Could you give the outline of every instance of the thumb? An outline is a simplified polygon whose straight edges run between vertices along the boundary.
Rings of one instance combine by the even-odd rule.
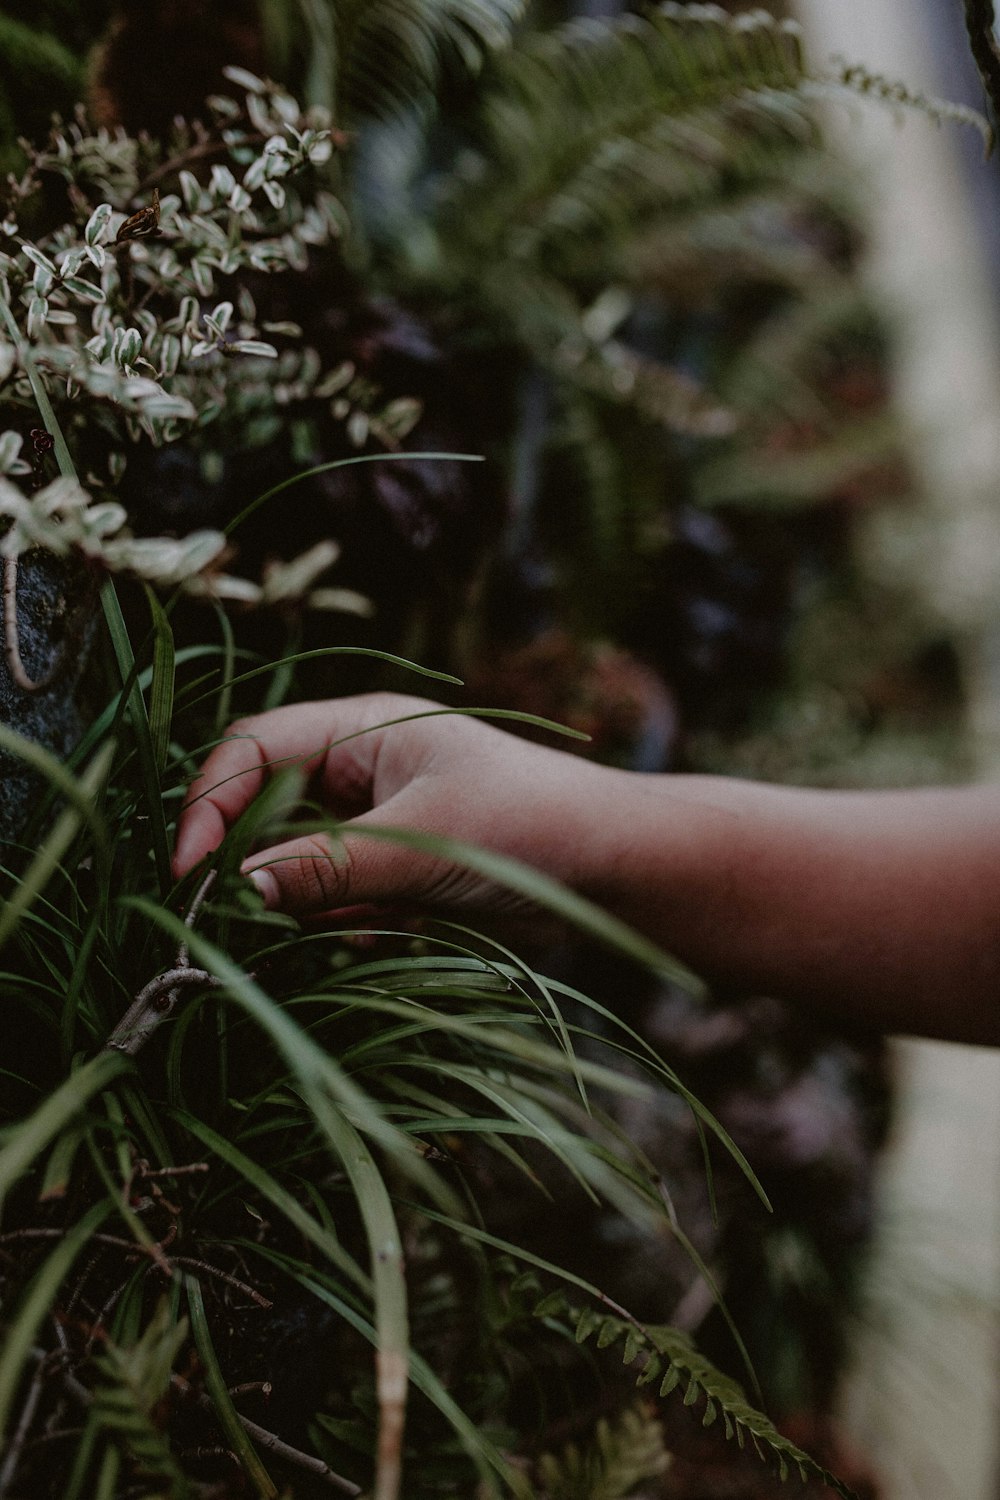
[[[386,840],[351,835],[350,828],[380,825],[382,820],[367,813],[354,820],[342,838],[322,833],[304,835],[256,853],[245,861],[240,872],[251,879],[261,894],[267,908],[298,915],[315,914],[350,905],[421,898],[433,882],[434,859]]]

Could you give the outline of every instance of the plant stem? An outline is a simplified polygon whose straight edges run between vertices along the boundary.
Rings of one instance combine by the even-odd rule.
[[[1000,116],[1000,48],[994,31],[995,17],[993,0],[964,0],[965,19],[971,50],[985,90],[995,116]]]

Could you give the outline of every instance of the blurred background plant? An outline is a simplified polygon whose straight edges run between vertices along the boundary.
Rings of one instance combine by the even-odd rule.
[[[576,941],[510,972],[508,956],[455,954],[440,936],[384,937],[368,965],[337,941],[319,950],[267,927],[231,877],[254,829],[240,829],[206,909],[214,944],[191,954],[270,1035],[288,1072],[269,1072],[247,1020],[227,1026],[206,984],[132,1081],[109,1094],[113,1053],[57,1090],[74,1055],[93,1049],[182,938],[164,868],[171,813],[195,755],[239,709],[399,682],[398,652],[465,679],[435,692],[564,722],[592,736],[589,752],[637,769],[694,768],[818,782],[893,783],[961,774],[963,683],[955,644],[918,597],[865,576],[857,529],[878,506],[906,506],[912,485],[889,395],[883,332],[857,278],[860,239],[849,194],[816,129],[816,101],[838,88],[986,130],[984,121],[852,65],[807,65],[796,29],[778,13],[674,3],[600,22],[506,0],[357,4],[123,3],[8,7],[0,21],[7,117],[36,140],[62,114],[49,143],[18,149],[8,130],[3,269],[11,346],[0,389],[12,528],[46,508],[87,578],[119,573],[118,684],[101,657],[38,694],[59,723],[21,727],[60,755],[95,721],[69,762],[92,792],[104,784],[103,734],[122,739],[104,809],[111,840],[84,845],[72,813],[14,898],[7,980],[28,1018],[10,1095],[11,1121],[53,1088],[66,1101],[27,1130],[32,1157],[55,1142],[47,1168],[21,1184],[6,1300],[40,1266],[9,1333],[8,1400],[29,1360],[5,1485],[36,1485],[48,1453],[78,1439],[70,1493],[115,1496],[138,1475],[235,1494],[234,1460],[269,1494],[224,1387],[267,1384],[275,1429],[367,1484],[379,1398],[343,1324],[368,1337],[372,1305],[356,1258],[388,1200],[377,1186],[352,1197],[320,1151],[332,1097],[378,1144],[393,1197],[436,1193],[399,1130],[475,1183],[479,1230],[436,1235],[425,1195],[420,1234],[403,1206],[414,1342],[428,1363],[421,1388],[466,1447],[430,1414],[410,1426],[407,1493],[469,1493],[468,1454],[494,1439],[540,1494],[763,1494],[759,1466],[717,1477],[679,1400],[655,1417],[582,1356],[568,1328],[611,1344],[628,1321],[600,1329],[517,1274],[510,1244],[569,1269],[655,1328],[670,1322],[736,1375],[742,1366],[711,1286],[721,1284],[773,1409],[823,1452],[890,1098],[880,1045],[816,1032],[765,999],[703,998]],[[631,1023],[709,1104],[764,1177],[772,1215],[720,1152],[707,1192],[700,1130],[677,1095],[633,1092],[621,1055],[599,1127],[539,1088],[555,1054],[525,1051],[539,1024],[529,1004],[493,1053],[476,1028],[511,985],[530,1002],[567,992],[586,1071],[607,1060],[613,1023],[571,1008],[579,989]],[[66,1279],[103,1202],[155,1266],[199,1263],[207,1287],[182,1294],[175,1265],[165,1314],[155,1313],[154,1274],[108,1238]],[[594,1166],[625,1132],[641,1210]],[[649,1184],[662,1185],[699,1262],[650,1225]],[[742,1400],[714,1376],[686,1386],[700,1421]],[[450,1088],[401,1081],[399,1044],[428,1033],[426,1072]],[[263,1285],[283,1306],[256,1348],[233,1291],[259,1309]],[[50,612],[77,639],[80,575],[71,572]],[[67,452],[36,450],[40,382]],[[374,1297],[399,1348],[400,1279]],[[167,582],[190,575],[165,612],[135,580]],[[190,1165],[163,1193],[134,1193],[137,1177]],[[42,610],[27,577],[20,614],[23,639]],[[10,1130],[11,1180],[27,1167],[23,1134]],[[327,1060],[333,1052],[367,1088],[364,1104]],[[70,459],[84,489],[52,491]],[[214,1402],[226,1439],[219,1450],[203,1400]],[[352,1184],[373,1165],[352,1143]],[[656,1368],[669,1388],[687,1354]],[[445,1018],[407,1011],[446,998]],[[13,678],[7,723],[25,703]],[[505,1145],[514,1118],[529,1144]]]

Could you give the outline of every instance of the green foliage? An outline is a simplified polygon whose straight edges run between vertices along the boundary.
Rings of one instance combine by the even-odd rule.
[[[795,1468],[804,1482],[811,1477],[818,1478],[847,1498],[851,1491],[776,1429],[773,1423],[751,1405],[738,1383],[716,1370],[697,1351],[687,1334],[666,1326],[644,1326],[634,1319],[591,1307],[579,1311],[571,1307],[562,1291],[546,1296],[535,1308],[536,1317],[563,1316],[575,1323],[575,1340],[581,1344],[595,1336],[598,1349],[622,1343],[622,1362],[629,1367],[639,1361],[636,1386],[656,1385],[661,1398],[683,1388],[685,1406],[701,1405],[703,1426],[711,1426],[721,1414],[726,1439],[735,1439],[742,1449],[748,1436],[762,1461],[769,1455],[775,1461],[782,1481]]]
[[[596,1423],[592,1444],[582,1449],[570,1443],[559,1454],[544,1454],[538,1464],[538,1480],[544,1500],[579,1500],[583,1495],[589,1500],[623,1500],[645,1481],[657,1478],[669,1467],[670,1458],[664,1447],[662,1429],[649,1405],[639,1405],[623,1411],[614,1423],[602,1418]]]
[[[326,6],[314,3],[302,9],[313,19],[313,40],[324,39],[334,67],[314,70],[325,82],[332,79],[338,114],[343,117],[397,112],[411,104],[427,105],[433,98],[443,66],[456,61],[468,73],[478,72],[488,51],[504,46],[525,9],[524,0],[419,0],[415,3],[402,3],[398,0],[333,0]]]
[[[602,1101],[671,1086],[726,1147],[725,1132],[630,1030],[561,987],[478,936],[447,926],[384,931],[376,957],[357,953],[350,934],[312,933],[264,909],[237,872],[246,852],[299,822],[300,781],[290,767],[231,831],[214,860],[211,892],[171,884],[168,849],[178,806],[193,769],[225,727],[234,686],[261,708],[294,693],[304,651],[278,664],[233,645],[175,644],[171,609],[149,595],[149,637],[132,640],[110,581],[102,594],[120,678],[67,770],[28,752],[50,783],[35,847],[12,851],[0,927],[13,1054],[0,1124],[4,1302],[0,1410],[20,1474],[47,1500],[27,1435],[36,1420],[87,1411],[68,1494],[116,1500],[139,1475],[179,1498],[208,1472],[179,1453],[225,1445],[264,1496],[304,1471],[386,1500],[453,1494],[529,1495],[509,1420],[510,1384],[485,1345],[508,1275],[487,1253],[500,1243],[479,1221],[477,1183],[499,1162],[534,1192],[538,1154],[551,1156],[579,1192],[648,1228],[671,1220],[647,1162],[610,1124]],[[225,537],[133,538],[115,493],[138,448],[187,441],[207,460],[234,445],[256,452],[298,422],[311,449],[320,418],[342,424],[349,444],[400,442],[417,411],[411,402],[385,404],[348,362],[326,367],[302,328],[264,318],[248,285],[315,267],[341,272],[345,234],[353,272],[423,308],[465,348],[512,353],[516,372],[543,372],[564,457],[593,511],[590,533],[611,593],[637,533],[635,478],[648,445],[697,443],[694,486],[703,500],[810,500],[842,469],[834,438],[856,454],[858,429],[830,412],[803,372],[817,346],[860,317],[848,277],[821,252],[783,253],[758,222],[783,225],[815,198],[802,186],[815,160],[814,91],[794,28],[757,12],[734,20],[716,7],[665,5],[613,25],[580,24],[512,40],[517,0],[302,4],[315,44],[305,113],[282,88],[235,69],[239,99],[214,99],[211,139],[186,133],[169,148],[90,127],[82,117],[34,154],[10,195],[0,257],[0,398],[15,425],[0,436],[5,558],[37,545],[85,557],[89,565],[242,602],[313,602],[331,550],[309,553],[257,584],[218,575]],[[675,1329],[641,1326],[598,1296],[603,1311],[572,1312],[578,1342],[621,1343],[640,1384],[673,1390],[779,1465],[830,1480]],[[769,288],[768,313],[735,355],[689,372],[684,359],[636,352],[626,330],[647,304],[683,310],[692,256],[703,270],[701,313],[732,289],[734,238],[749,285]],[[632,1406],[592,1438],[538,1463],[545,1494],[612,1500],[659,1472],[664,1458],[655,1421]],[[691,976],[611,919],[507,861],[437,842],[665,977],[693,987]],[[808,410],[831,464],[810,484],[747,463],[780,417]],[[430,97],[450,59],[482,79],[449,123],[459,144],[445,153],[430,126]],[[15,427],[36,419],[54,436],[61,478],[24,494],[31,467]],[[157,1013],[128,1062],[119,1028],[135,1006]],[[38,1348],[68,1376],[41,1399],[31,1381]],[[891,101],[938,109],[857,72],[841,82]],[[55,227],[46,227],[43,179],[66,194]],[[561,1292],[535,1310],[565,1328],[570,1307]],[[267,1382],[283,1410],[273,1417],[243,1388]],[[245,502],[229,531],[302,475]],[[333,123],[388,117],[344,141]],[[298,1325],[294,1378],[279,1353]]]
[[[126,1349],[107,1339],[95,1362],[94,1421],[132,1456],[145,1479],[159,1481],[170,1500],[188,1500],[191,1492],[176,1457],[155,1418],[156,1410],[167,1398],[172,1367],[188,1335],[187,1321],[172,1317],[165,1297],[158,1305],[137,1342]]]
[[[491,54],[474,95],[463,100],[444,137],[415,115],[365,134],[348,198],[370,248],[369,277],[438,317],[456,343],[508,365],[515,401],[544,408],[546,435],[533,446],[527,421],[514,462],[542,530],[553,542],[568,604],[580,628],[597,633],[620,630],[624,602],[648,585],[645,569],[669,535],[663,490],[687,488],[701,504],[816,506],[842,486],[896,460],[898,432],[882,410],[854,409],[829,387],[844,352],[871,344],[873,321],[838,242],[836,178],[815,124],[819,97],[864,97],[990,130],[982,116],[920,95],[851,63],[815,67],[804,55],[797,27],[760,10],[734,16],[716,5],[666,3],[612,21],[578,20],[550,30],[523,28],[510,46]]]
[[[560,1015],[556,991],[528,967],[447,928],[393,936],[387,957],[358,958],[337,934],[303,934],[288,919],[266,914],[234,871],[254,840],[279,833],[292,791],[278,779],[218,853],[216,885],[191,926],[139,890],[156,890],[148,826],[135,816],[143,789],[128,731],[120,729],[112,772],[99,795],[111,874],[104,906],[93,911],[79,884],[95,840],[94,819],[79,819],[50,868],[47,888],[11,913],[6,953],[9,970],[22,976],[7,994],[22,1050],[53,1034],[61,1038],[37,1079],[33,1111],[23,1082],[6,1099],[0,1179],[7,1190],[0,1253],[20,1242],[29,1273],[40,1249],[50,1252],[18,1304],[10,1294],[24,1272],[6,1260],[6,1343],[0,1361],[0,1403],[12,1428],[22,1426],[29,1357],[52,1311],[68,1328],[73,1383],[63,1401],[88,1400],[93,1436],[77,1455],[78,1485],[104,1485],[110,1498],[122,1477],[139,1472],[179,1498],[198,1475],[178,1453],[183,1444],[211,1448],[216,1420],[262,1495],[303,1465],[395,1496],[403,1461],[407,1495],[466,1493],[474,1469],[492,1493],[527,1493],[493,1440],[502,1430],[504,1389],[483,1387],[471,1346],[456,1367],[440,1341],[469,1341],[477,1324],[469,1303],[493,1294],[494,1271],[484,1259],[471,1282],[460,1254],[466,1213],[456,1141],[516,1164],[532,1182],[529,1148],[553,1153],[585,1191],[652,1226],[666,1211],[643,1163],[607,1125],[592,1093],[642,1093],[650,1084],[615,1067],[614,1045],[597,1061],[577,1050],[590,1034]],[[311,1398],[325,1420],[320,1458],[246,1417],[235,1377],[271,1379],[287,1401],[289,1374],[269,1376],[266,1354],[247,1370],[242,1344],[297,1288],[315,1322],[332,1315],[306,1365],[332,1351],[326,1381]],[[142,674],[156,744],[173,702],[163,786],[173,808],[197,725],[212,717],[212,703],[202,704],[201,661],[170,649],[165,618],[155,611],[154,666]],[[192,980],[133,1066],[115,1050],[101,1050],[132,995],[174,964],[178,942],[189,956]],[[650,1438],[624,1447],[624,1427],[597,1433],[601,1495],[625,1494],[631,1478],[661,1462]],[[725,1395],[748,1429],[766,1438],[767,1424],[731,1398],[723,1380],[683,1351],[706,1390]],[[428,1278],[449,1289],[436,1317],[406,1311]],[[601,919],[537,883],[532,894],[601,933]],[[424,1411],[402,1447],[406,1367]],[[187,1277],[190,1335],[177,1298],[161,1297],[161,1275]],[[377,1370],[353,1352],[358,1337],[376,1349]],[[79,1299],[102,1312],[71,1320],[66,1310]],[[444,1453],[457,1489],[437,1487]],[[29,1449],[18,1460],[45,1491]],[[189,1374],[192,1334],[204,1375]],[[136,1289],[114,1323],[130,1275]],[[69,1059],[90,1056],[67,1077]]]

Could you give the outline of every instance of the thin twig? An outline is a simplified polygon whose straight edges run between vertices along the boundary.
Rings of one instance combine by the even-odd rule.
[[[5,557],[3,571],[3,607],[4,653],[12,681],[26,693],[34,694],[51,685],[65,660],[64,654],[59,654],[55,663],[44,676],[36,680],[27,673],[21,657],[17,607],[18,557]]]
[[[52,1366],[54,1358],[61,1358],[61,1351],[52,1351],[39,1361],[29,1387],[17,1428],[13,1435],[0,1472],[0,1500],[6,1495],[17,1468],[18,1462],[40,1399],[45,1379]]]
[[[179,1255],[171,1257],[171,1263],[175,1265],[186,1265],[200,1269],[220,1280],[227,1283],[251,1298],[255,1303],[265,1309],[270,1309],[274,1304],[248,1284],[227,1272],[200,1259],[187,1256]]]
[[[190,931],[193,927],[200,909],[212,887],[216,877],[216,871],[213,869],[208,871],[193,898],[184,919],[184,926]],[[190,963],[187,944],[182,942],[178,949],[176,960],[176,968],[187,968]]]
[[[278,1436],[236,1411],[236,1416],[249,1435],[258,1443],[277,1457],[322,1479],[331,1486],[354,1498],[362,1494],[362,1487],[336,1473],[321,1459],[297,1449],[286,1443]],[[202,1409],[215,1414],[215,1407],[209,1396],[204,1393],[195,1392],[189,1382],[177,1374],[172,1374],[170,1379],[175,1388],[192,1397]]]
[[[156,1169],[150,1169],[147,1162],[140,1161],[137,1166],[136,1175],[140,1181],[208,1172],[211,1168],[207,1162],[199,1162]]]
[[[25,1444],[25,1451],[33,1450],[55,1441],[70,1439],[80,1439],[85,1429],[81,1427],[66,1427],[64,1428],[56,1428],[38,1435]]]
[[[191,968],[186,941],[178,947],[174,968],[157,976],[142,989],[107,1039],[105,1046],[133,1056],[144,1046],[154,1032],[172,1012],[179,1000],[182,986],[200,984],[207,988],[219,988],[222,982],[205,971]],[[215,879],[215,870],[207,873],[190,904],[184,919],[185,928],[191,929]]]
[[[335,1472],[321,1459],[291,1446],[274,1434],[237,1411],[237,1417],[249,1435],[264,1448],[285,1461],[303,1469],[350,1496],[355,1497],[362,1494],[362,1487]]]
[[[178,173],[190,163],[216,156],[228,154],[231,149],[230,142],[215,140],[206,140],[192,146],[150,171],[136,188],[135,199],[140,198],[154,186],[158,185],[173,174]],[[238,143],[242,146],[262,145],[268,137],[258,132],[247,136]]]
[[[157,976],[145,985],[107,1039],[105,1047],[134,1056],[173,1010],[183,987],[221,988],[221,981],[206,971],[189,967],[176,967]]]
[[[129,1285],[130,1277],[113,1291],[105,1303],[99,1310],[83,1349],[83,1357],[88,1358],[96,1342],[105,1336],[106,1332],[105,1325],[106,1320]]]
[[[127,1250],[137,1255],[148,1255],[156,1261],[157,1257],[156,1252],[163,1253],[159,1245],[147,1246],[137,1241],[99,1231],[91,1236],[91,1241]],[[56,1239],[63,1238],[67,1231],[57,1228],[40,1228],[30,1227],[8,1231],[0,1235],[0,1244],[23,1239]]]
[[[192,1265],[231,1285],[265,1309],[270,1309],[274,1304],[249,1284],[225,1271],[202,1260],[186,1256],[167,1257],[163,1251],[163,1242],[148,1246],[136,1241],[98,1231],[91,1237],[94,1242],[122,1249],[135,1256],[147,1255],[165,1275],[172,1276],[174,1265]],[[66,1231],[55,1228],[21,1228],[0,1235],[0,1244],[27,1239],[58,1239],[64,1237]],[[124,1288],[120,1288],[113,1296],[117,1297]],[[95,1320],[100,1323],[102,1310]]]

